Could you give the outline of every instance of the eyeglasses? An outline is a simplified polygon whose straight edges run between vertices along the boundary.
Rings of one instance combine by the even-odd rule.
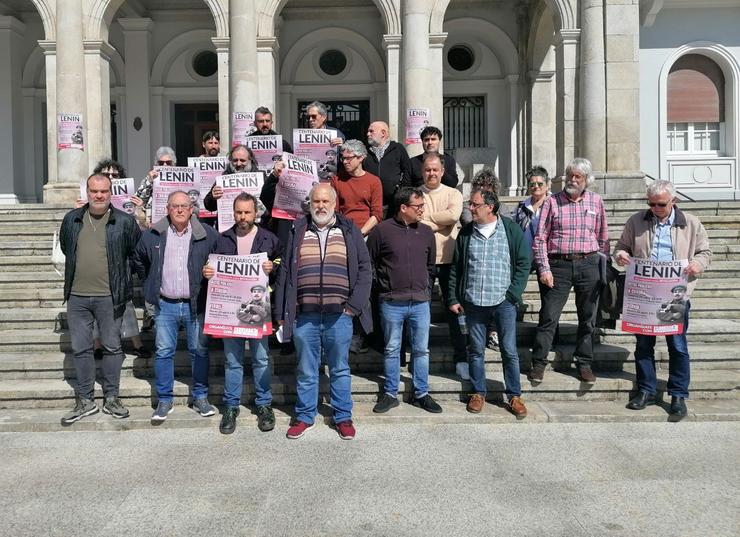
[[[342,155],[342,160],[347,161],[360,158],[360,157],[356,155],[352,155],[346,156]]]
[[[191,208],[193,206],[190,204],[172,204],[167,206],[171,209],[177,210],[180,209],[186,210]]]
[[[171,166],[173,165],[173,161],[171,160],[159,160],[155,163],[159,166]]]
[[[419,204],[404,204],[408,207],[410,207],[418,211],[419,210],[424,208],[425,204],[426,203],[421,203]]]
[[[109,171],[108,172],[104,171],[99,173],[101,174],[100,175],[106,176],[111,179],[114,178],[119,178],[120,176],[121,175],[117,172],[113,172]]]
[[[477,210],[479,208],[485,205],[489,205],[485,203],[478,203],[470,202],[468,203],[469,207],[470,207]]]
[[[318,119],[316,118],[321,117],[317,114],[309,114],[308,117],[310,119]]]
[[[542,187],[546,184],[543,182],[531,182],[527,185],[531,188],[536,187]]]
[[[647,202],[647,203],[651,208],[658,207],[663,208],[667,207],[670,203],[661,203],[651,202]]]

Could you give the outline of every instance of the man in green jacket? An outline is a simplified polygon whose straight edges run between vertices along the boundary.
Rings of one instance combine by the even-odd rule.
[[[526,417],[527,411],[521,396],[520,372],[516,333],[517,308],[527,281],[531,264],[530,252],[521,230],[518,225],[508,218],[499,216],[500,203],[496,194],[490,191],[477,189],[472,192],[469,203],[473,221],[462,228],[456,240],[453,262],[450,270],[448,303],[450,311],[464,317],[469,336],[468,347],[468,359],[473,390],[466,408],[469,412],[478,413],[484,406],[487,388],[484,358],[486,346],[487,326],[492,318],[496,321],[504,370],[504,380],[509,409],[519,419]]]

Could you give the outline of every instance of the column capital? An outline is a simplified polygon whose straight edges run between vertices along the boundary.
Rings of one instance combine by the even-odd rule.
[[[56,55],[56,40],[38,40],[37,42],[42,50],[44,51],[44,55]]]
[[[527,73],[527,77],[530,82],[537,83],[543,83],[550,82],[553,78],[555,74],[555,71],[536,71],[532,70]]]
[[[109,62],[111,57],[115,51],[114,47],[110,45],[107,41],[99,40],[83,40],[83,46],[85,54],[93,55],[98,54]]]
[[[144,17],[139,17],[135,18],[118,18],[117,21],[121,26],[125,32],[132,31],[151,31],[154,24],[151,18]]]
[[[439,33],[433,33],[435,34],[429,33],[429,48],[442,48],[444,45],[448,35],[447,32],[443,32]]]
[[[18,19],[14,17],[10,16],[0,16],[0,30],[10,30],[22,36],[26,28],[26,25]]]
[[[401,45],[403,38],[402,34],[383,34],[383,46],[385,50],[394,49],[399,49]]]
[[[509,74],[511,75],[506,75],[505,80],[507,81],[509,85],[514,85],[518,83],[520,78],[521,77],[517,74]]]
[[[216,48],[216,53],[228,52],[230,45],[230,37],[212,37],[211,40],[213,44]]]
[[[268,36],[264,37],[256,37],[257,51],[265,51],[277,52],[279,49],[279,42],[276,36]]]
[[[555,40],[555,45],[568,44],[576,44],[580,41],[581,29],[561,29],[557,34]]]

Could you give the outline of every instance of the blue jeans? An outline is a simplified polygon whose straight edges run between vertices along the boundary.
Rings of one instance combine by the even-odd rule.
[[[229,338],[223,339],[225,357],[224,404],[229,407],[239,407],[241,398],[244,366],[245,345],[248,341],[251,354],[251,364],[256,395],[255,404],[259,406],[270,405],[272,401],[271,384],[271,372],[268,351],[268,336],[259,339]]]
[[[505,391],[508,399],[521,395],[520,372],[516,333],[517,306],[506,299],[501,303],[495,306],[480,307],[466,302],[464,308],[469,335],[468,352],[471,382],[476,393],[486,395],[487,387],[484,358],[487,339],[487,327],[494,319],[498,332],[500,352],[503,364]]]
[[[335,424],[351,419],[352,406],[351,389],[351,378],[348,360],[349,348],[353,330],[352,316],[343,314],[299,313],[293,333],[298,360],[296,375],[296,385],[297,399],[295,407],[296,419],[308,424],[313,424],[317,411],[317,404],[319,392],[319,368],[323,351],[329,367],[330,385],[330,400],[333,411]]]
[[[690,303],[688,301],[685,309],[683,333],[677,335],[665,336],[669,354],[669,374],[667,386],[668,393],[673,396],[687,398],[689,394],[688,390],[690,381],[690,359],[688,350],[686,334],[689,326],[689,317]],[[637,384],[638,389],[651,395],[655,395],[657,388],[657,383],[654,354],[654,348],[657,336],[636,335],[635,361]]]
[[[404,323],[407,321],[411,347],[411,358],[413,365],[412,377],[414,389],[414,397],[418,399],[428,394],[429,357],[428,342],[430,323],[430,302],[392,301],[383,300],[380,304],[380,312],[385,344],[384,349],[384,371],[385,375],[384,392],[394,397],[398,394],[400,379],[400,354]]]
[[[154,314],[156,331],[155,344],[155,379],[158,398],[159,402],[172,402],[174,395],[174,357],[177,347],[177,339],[179,327],[184,326],[187,339],[187,344],[191,359],[193,384],[192,389],[193,401],[208,397],[208,381],[209,365],[208,336],[203,334],[203,315],[198,316],[191,313],[189,300],[184,302],[176,303],[160,300]]]

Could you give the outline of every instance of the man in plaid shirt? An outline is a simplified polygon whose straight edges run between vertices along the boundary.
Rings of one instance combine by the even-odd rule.
[[[608,231],[604,206],[601,197],[587,189],[595,183],[591,163],[587,159],[576,158],[567,166],[564,190],[552,196],[543,204],[537,233],[534,239],[533,251],[537,269],[542,300],[537,331],[532,353],[532,367],[528,375],[529,380],[536,384],[542,382],[549,352],[562,310],[568,298],[571,288],[575,288],[575,292],[578,320],[577,341],[574,356],[577,362],[579,379],[586,383],[594,383],[596,379],[591,368],[593,357],[593,342],[592,338],[601,286],[599,252],[609,255]]]

